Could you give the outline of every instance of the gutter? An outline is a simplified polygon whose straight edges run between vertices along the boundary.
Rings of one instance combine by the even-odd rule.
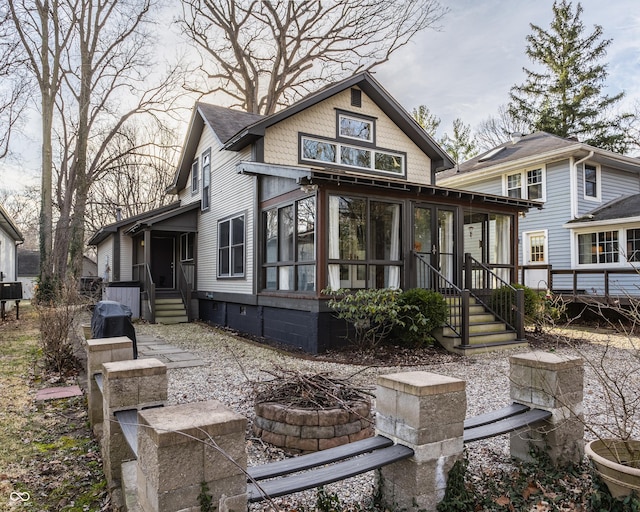
[[[570,182],[571,190],[570,194],[571,202],[571,215],[572,219],[576,219],[578,216],[578,192],[577,188],[578,178],[578,165],[594,157],[594,150],[591,150],[588,155],[577,161],[573,161],[572,168],[570,175]]]

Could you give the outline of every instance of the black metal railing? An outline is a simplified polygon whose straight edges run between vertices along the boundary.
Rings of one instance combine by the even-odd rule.
[[[141,283],[141,298],[143,299],[142,303],[144,304],[144,299],[147,299],[147,307],[142,307],[141,312],[142,318],[151,323],[155,323],[155,284],[151,275],[150,269],[148,264],[143,263],[133,265],[132,274],[133,279]]]
[[[177,283],[177,287],[181,295],[184,304],[188,319],[190,322],[192,319],[191,310],[190,306],[193,287],[193,282],[195,266],[189,263],[178,262]]]
[[[525,311],[524,300],[524,290],[513,286],[495,272],[496,268],[491,268],[466,253],[464,265],[464,273],[465,289],[470,290],[472,295],[490,312],[499,320],[505,323],[508,327],[516,332],[519,340],[524,338]],[[509,266],[498,267],[506,272],[511,270]]]
[[[416,264],[416,287],[436,291],[443,295],[448,306],[448,312],[445,321],[445,325],[454,332],[456,336],[460,337],[462,345],[469,344],[468,318],[469,320],[469,294],[468,290],[462,290],[449,280],[434,267],[430,263],[423,254],[418,253],[414,253]]]

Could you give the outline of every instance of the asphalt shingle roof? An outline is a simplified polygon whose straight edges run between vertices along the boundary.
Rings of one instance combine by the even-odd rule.
[[[201,102],[197,105],[206,121],[214,131],[223,143],[248,126],[264,118],[266,116],[234,110],[224,107],[209,104]]]

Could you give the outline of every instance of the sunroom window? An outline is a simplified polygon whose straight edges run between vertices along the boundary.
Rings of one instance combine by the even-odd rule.
[[[315,291],[316,282],[315,275],[315,197],[308,197],[303,199],[265,211],[263,215],[264,223],[264,288],[268,290],[282,290]]]
[[[330,289],[349,288],[398,288],[400,284],[400,272],[402,263],[400,258],[401,236],[401,211],[400,204],[346,196],[329,196],[329,249],[328,282]]]

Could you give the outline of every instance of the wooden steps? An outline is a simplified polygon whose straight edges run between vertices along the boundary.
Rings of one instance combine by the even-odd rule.
[[[173,293],[169,293],[165,294],[157,295],[155,301],[155,322],[162,324],[169,324],[186,323],[189,321],[186,309],[181,297],[177,294]]]

